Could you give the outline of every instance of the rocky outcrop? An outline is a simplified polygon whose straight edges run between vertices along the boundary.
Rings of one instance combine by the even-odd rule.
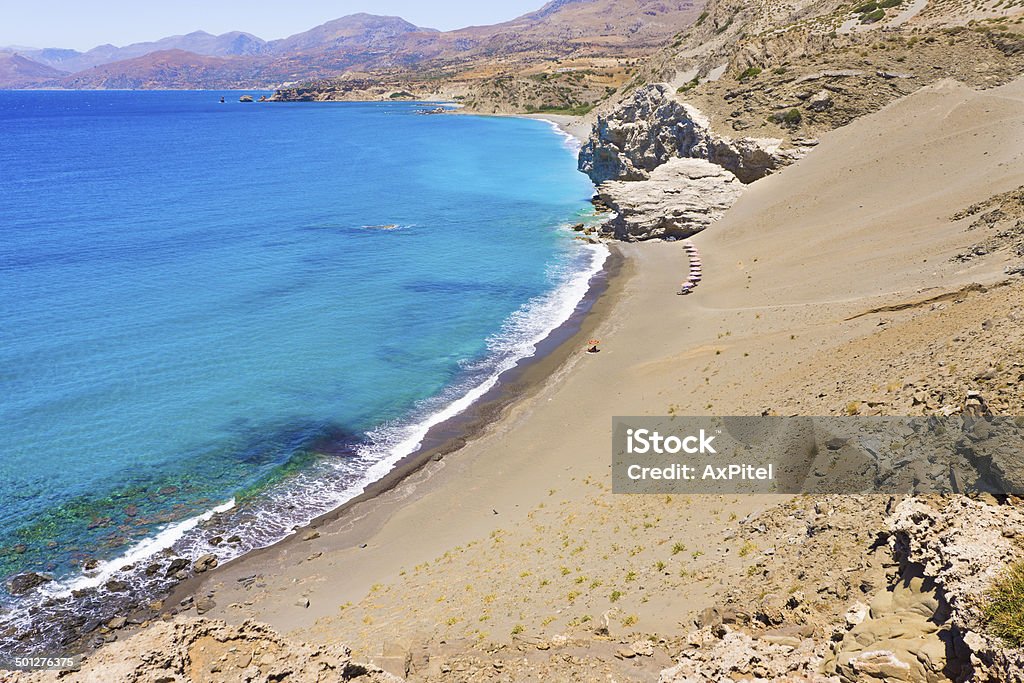
[[[685,237],[702,230],[719,218],[740,196],[743,186],[731,172],[702,159],[673,158],[653,170],[645,182],[609,181],[601,184],[598,189],[599,198],[616,213],[615,217],[606,223],[604,229],[620,240],[629,241],[669,237]]]
[[[8,580],[7,585],[8,592],[12,595],[17,596],[25,594],[46,583],[52,581],[52,577],[48,575],[34,572],[26,572],[12,577]]]
[[[733,139],[715,134],[711,129],[709,120],[693,107],[676,99],[667,84],[654,84],[642,88],[609,115],[599,117],[588,140],[581,148],[578,165],[597,185],[600,200],[617,213],[605,226],[604,232],[618,239],[630,241],[669,237],[686,237],[704,229],[723,215],[741,193],[743,184],[752,182],[796,160],[801,154],[797,149],[782,149],[783,140],[750,138]]]
[[[676,665],[661,672],[658,683],[704,683],[712,681],[742,680],[759,683],[768,681],[838,683],[838,679],[820,674],[823,646],[795,631],[784,634],[767,634],[762,637],[755,637],[727,626],[704,627],[687,638],[687,647],[680,654]]]
[[[349,649],[341,646],[317,646],[286,640],[264,624],[249,620],[238,626],[230,626],[221,620],[192,619],[158,623],[121,642],[114,643],[89,657],[78,672],[63,674],[53,671],[13,674],[15,683],[38,683],[60,680],[67,683],[94,681],[118,681],[138,683],[201,681],[205,683],[264,682],[285,680],[296,683],[313,683],[354,680],[369,683],[400,683],[401,679],[373,667],[352,663]]]
[[[735,140],[713,133],[708,119],[695,108],[674,98],[670,86],[663,84],[653,84],[637,90],[634,97],[606,116],[599,117],[590,137],[580,150],[579,168],[598,184],[611,180],[646,180],[652,171],[674,157],[685,157],[703,159],[729,170],[743,183],[750,183],[794,161],[800,154],[795,150],[782,150],[783,140],[771,138],[743,138]]]
[[[847,620],[852,627],[837,645],[835,653],[826,660],[825,671],[836,674],[843,683],[855,683],[863,680],[920,681],[928,683],[944,683],[951,680],[960,680],[965,671],[961,671],[955,651],[955,641],[948,619],[948,608],[935,589],[934,582],[919,576],[908,576],[889,590],[883,590],[872,599],[869,607],[859,603],[851,607]]]
[[[899,503],[888,522],[892,533],[890,544],[897,559],[906,564],[919,567],[922,574],[932,580],[948,604],[950,625],[961,643],[970,650],[962,655],[969,660],[972,681],[994,681],[1017,683],[1024,681],[1024,652],[1007,646],[985,632],[982,610],[986,594],[993,582],[1012,563],[1024,557],[1017,538],[1024,532],[1024,513],[1014,505],[998,505],[961,497],[934,500],[931,504],[922,499],[912,498]]]

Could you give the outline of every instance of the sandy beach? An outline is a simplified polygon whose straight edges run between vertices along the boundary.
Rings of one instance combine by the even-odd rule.
[[[527,118],[546,121],[555,125],[561,130],[575,138],[581,144],[586,141],[590,134],[591,128],[591,122],[589,117],[580,117],[567,115],[551,114],[529,114],[524,116]]]
[[[360,656],[379,658],[455,641],[508,642],[571,631],[614,610],[612,633],[673,633],[716,600],[746,564],[727,540],[736,520],[779,504],[779,497],[694,500],[612,496],[608,491],[612,415],[683,414],[836,413],[858,394],[832,394],[836,376],[857,370],[846,349],[875,344],[880,315],[856,315],[889,304],[909,302],[1004,279],[1002,261],[969,267],[949,260],[971,238],[948,217],[968,205],[1024,183],[1021,142],[1007,122],[1024,114],[1021,83],[982,93],[946,81],[831,134],[806,159],[750,187],[724,220],[693,240],[705,255],[705,281],[691,296],[676,296],[687,263],[679,243],[620,244],[625,263],[558,367],[462,448],[426,465],[398,486],[287,542],[222,568],[191,589],[214,600],[210,615],[234,622],[253,616],[303,640],[347,642]],[[912,308],[885,315],[889,326],[914,325],[928,311]],[[600,354],[582,354],[581,337],[593,334],[603,340]],[[909,377],[877,377],[860,391],[885,391],[876,385]],[[935,188],[931,194],[906,195],[910,188]]]

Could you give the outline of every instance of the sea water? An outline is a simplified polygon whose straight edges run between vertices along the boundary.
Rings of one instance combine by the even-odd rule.
[[[25,597],[0,596],[9,618],[43,597],[69,600],[70,590],[95,587],[94,605],[114,604],[101,594],[112,579],[134,580],[155,557],[213,552],[225,560],[278,540],[301,524],[358,494],[417,446],[430,425],[461,411],[572,313],[604,259],[603,248],[580,244],[565,227],[587,215],[592,186],[575,168],[574,150],[549,124],[527,119],[422,114],[417,103],[239,103],[237,93],[191,92],[0,92],[0,579],[31,570],[55,579]],[[21,616],[18,628],[40,628]]]

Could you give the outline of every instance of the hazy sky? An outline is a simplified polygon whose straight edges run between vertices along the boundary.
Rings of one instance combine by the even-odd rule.
[[[100,44],[111,43],[119,46],[199,30],[217,34],[239,29],[268,40],[285,37],[311,28],[326,21],[357,12],[400,16],[417,25],[445,30],[477,24],[488,24],[506,20],[541,7],[546,0],[176,0],[158,2],[143,0],[45,0],[14,2],[0,0],[0,31],[0,46],[63,47],[85,50]]]

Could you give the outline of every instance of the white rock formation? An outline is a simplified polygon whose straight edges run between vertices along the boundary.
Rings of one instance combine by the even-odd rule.
[[[736,140],[713,133],[708,118],[697,109],[676,99],[668,84],[652,84],[637,90],[633,98],[608,115],[599,117],[589,139],[580,150],[579,168],[597,183],[613,180],[644,180],[655,169],[675,157],[704,159],[731,171],[744,183],[752,182],[794,161],[801,154],[797,149],[782,150],[782,140],[771,138],[742,138]]]
[[[609,181],[601,184],[598,189],[599,196],[617,215],[605,225],[617,239],[629,241],[669,237],[686,237],[702,230],[715,221],[735,202],[742,192],[743,186],[732,173],[706,160],[696,159],[673,158],[652,171],[646,181]]]

